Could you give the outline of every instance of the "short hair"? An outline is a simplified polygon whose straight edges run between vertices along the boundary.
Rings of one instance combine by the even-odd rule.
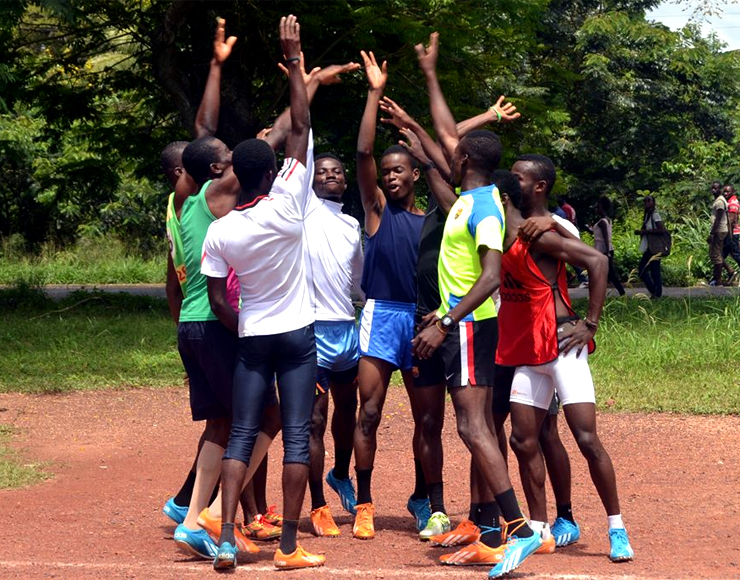
[[[408,150],[400,145],[396,144],[391,146],[384,150],[381,156],[381,160],[389,155],[396,154],[400,154],[406,156],[409,160],[410,165],[414,168],[418,167],[418,163]]]
[[[546,185],[546,194],[549,194],[556,180],[557,176],[555,166],[551,159],[543,155],[537,154],[526,154],[518,157],[516,162],[526,162],[532,164],[534,176],[537,181],[545,181]],[[558,200],[562,199],[565,201],[561,196]]]
[[[182,155],[184,150],[190,143],[186,141],[174,141],[176,142],[169,143],[162,151],[160,158],[162,170],[166,172],[174,170],[175,167],[182,166]]]
[[[232,162],[233,170],[238,179],[242,189],[247,190],[256,188],[260,183],[266,173],[276,167],[276,159],[274,151],[270,145],[265,141],[261,139],[252,138],[242,142],[233,150],[232,157]]]
[[[502,194],[505,193],[509,198],[515,208],[519,208],[521,199],[521,189],[519,181],[517,177],[512,174],[509,170],[497,169],[491,175],[491,179],[493,183]]]
[[[612,204],[611,200],[606,196],[602,196],[597,200],[597,204],[604,210],[605,214],[609,214],[611,212]]]
[[[485,130],[474,130],[467,134],[460,142],[472,166],[483,171],[489,176],[498,168],[502,154],[502,145],[498,135],[491,131]]]
[[[222,142],[218,139],[211,136],[205,136],[197,139],[191,142],[184,150],[182,154],[183,165],[186,170],[198,185],[205,183],[211,176],[211,164],[219,161],[218,154],[218,145]]]
[[[346,174],[346,169],[341,159],[336,155],[330,152],[326,152],[315,155],[314,160],[315,165],[319,160],[324,159],[332,159],[336,161],[341,165],[342,171]]]

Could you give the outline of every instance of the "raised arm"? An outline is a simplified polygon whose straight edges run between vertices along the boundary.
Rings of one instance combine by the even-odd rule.
[[[220,108],[220,95],[221,73],[222,66],[229,56],[237,38],[232,36],[225,40],[225,20],[218,17],[214,45],[214,50],[204,94],[195,118],[195,138],[214,135],[217,131]]]
[[[498,99],[496,103],[484,112],[473,117],[460,122],[456,126],[459,138],[463,138],[469,132],[480,128],[490,123],[505,123],[513,121],[521,117],[520,113],[516,112],[516,106],[509,102],[505,102],[505,96],[501,95]]]
[[[381,217],[386,201],[377,181],[377,168],[373,154],[376,130],[377,114],[380,99],[387,81],[387,62],[383,62],[382,67],[378,66],[373,52],[366,53],[361,51],[369,86],[365,109],[362,118],[358,137],[357,150],[357,174],[362,203],[365,214],[365,231],[367,235],[374,235],[380,224]]]
[[[290,112],[291,128],[286,140],[285,153],[286,157],[294,158],[305,166],[306,164],[309,134],[310,130],[308,97],[303,77],[300,71],[301,52],[300,27],[294,14],[280,19],[280,41],[286,65],[290,73],[289,77],[290,95]]]
[[[457,199],[452,187],[445,181],[435,164],[427,155],[417,135],[409,128],[399,129],[407,141],[398,141],[420,165],[428,186],[441,210],[447,215]],[[441,153],[438,146],[432,142],[434,148],[440,155]]]

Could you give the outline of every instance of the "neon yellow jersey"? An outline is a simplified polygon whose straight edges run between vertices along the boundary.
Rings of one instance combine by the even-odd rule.
[[[187,274],[185,264],[185,257],[181,233],[180,222],[176,214],[174,206],[174,201],[175,193],[173,192],[168,199],[166,218],[166,231],[169,244],[169,248],[173,263],[182,291],[183,297],[187,297]]]
[[[505,229],[505,219],[498,189],[493,184],[468,191],[462,193],[449,212],[445,225],[438,264],[438,271],[441,305],[438,311],[438,316],[442,317],[458,304],[471,289],[480,276],[482,271],[478,252],[479,248],[484,247],[503,253],[503,244]],[[485,302],[462,320],[469,321],[477,321],[497,317],[497,310],[490,296]]]

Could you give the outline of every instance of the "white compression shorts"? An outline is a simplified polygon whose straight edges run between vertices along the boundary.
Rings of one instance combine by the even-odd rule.
[[[560,354],[557,359],[543,365],[531,366],[521,366],[516,368],[511,388],[510,401],[546,410],[550,407],[554,392],[556,391],[563,405],[579,403],[595,403],[595,392],[592,377],[588,363],[588,356],[587,349],[583,348],[579,357],[575,354],[577,349],[573,349],[566,355]]]

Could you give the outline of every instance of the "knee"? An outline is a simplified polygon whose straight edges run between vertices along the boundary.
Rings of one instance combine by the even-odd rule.
[[[599,459],[604,451],[599,439],[594,432],[584,431],[575,434],[576,442],[583,456],[588,461]]]
[[[420,423],[420,429],[422,438],[426,441],[432,441],[441,439],[442,426],[442,422],[441,418],[432,413],[425,412],[421,414]]]
[[[231,426],[231,420],[228,418],[220,418],[216,419],[210,419],[206,421],[206,426],[204,432],[204,440],[214,443],[224,448],[228,442]]]
[[[510,438],[510,445],[517,457],[531,457],[539,452],[539,444],[537,438],[528,436],[512,428],[512,432]]]
[[[465,445],[469,449],[477,443],[482,434],[481,431],[480,426],[463,414],[462,413],[457,416],[457,428],[458,434]],[[487,429],[484,423],[483,427]]]
[[[314,410],[314,413],[312,415],[310,425],[310,434],[311,438],[322,439],[325,433],[327,420],[325,416],[319,410]]]
[[[367,436],[375,432],[380,424],[380,412],[377,406],[369,404],[363,406],[360,415],[360,425],[363,435]]]
[[[284,456],[283,463],[285,464],[290,463],[309,464],[309,430],[299,425],[293,426],[284,426],[283,431]]]

